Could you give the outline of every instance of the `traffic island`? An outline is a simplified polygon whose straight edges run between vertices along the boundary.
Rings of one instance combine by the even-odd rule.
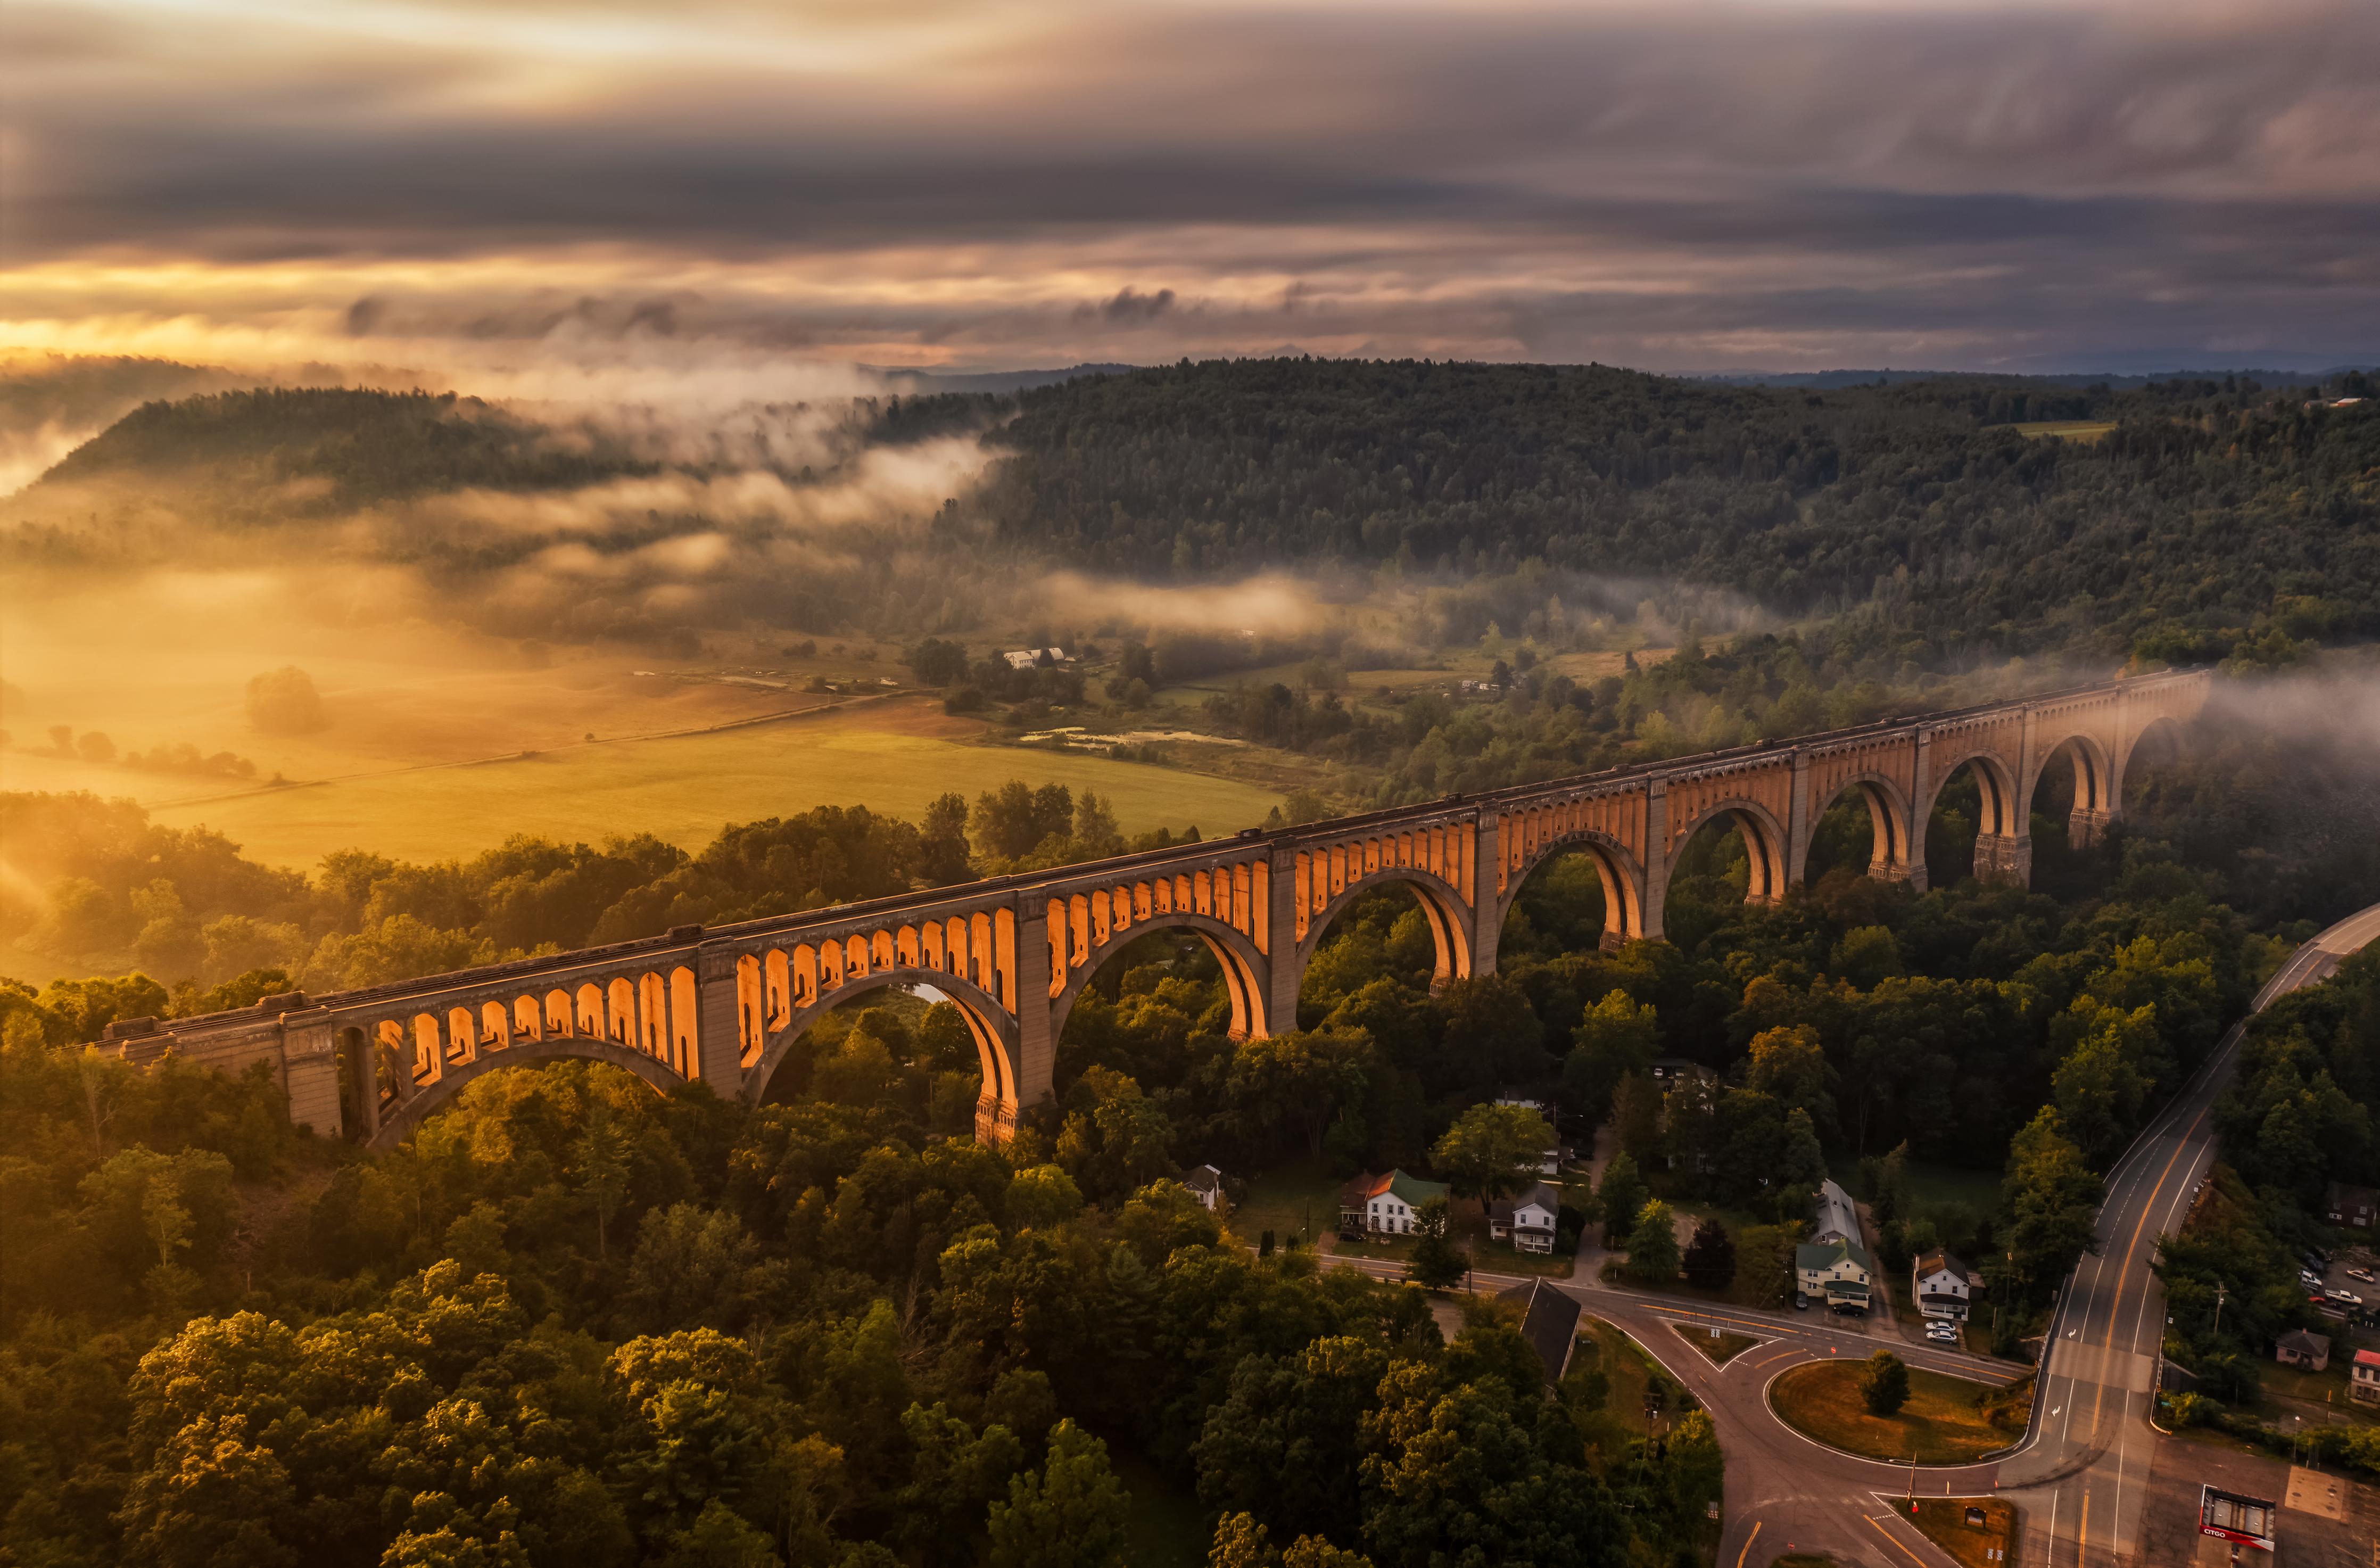
[[[1992,1498],[1923,1498],[1896,1504],[1896,1511],[1963,1568],[2010,1568],[2020,1524],[2020,1511],[2013,1504]]]
[[[1803,1364],[1778,1376],[1768,1392],[1771,1409],[1788,1427],[1822,1443],[1861,1457],[1928,1465],[1970,1464],[2008,1445],[2008,1433],[1994,1425],[1984,1405],[1998,1391],[1988,1385],[1913,1367],[1908,1368],[1909,1396],[1895,1415],[1876,1416],[1868,1409],[1860,1386],[1865,1362],[1828,1360]]]
[[[1699,1325],[1672,1321],[1670,1326],[1677,1334],[1716,1365],[1723,1367],[1742,1352],[1765,1342],[1752,1335]]]

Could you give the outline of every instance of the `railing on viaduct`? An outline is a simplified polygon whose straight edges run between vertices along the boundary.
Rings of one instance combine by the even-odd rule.
[[[650,939],[313,998],[294,991],[232,1013],[111,1025],[106,1040],[138,1063],[171,1051],[229,1070],[273,1062],[298,1124],[387,1148],[484,1072],[565,1056],[611,1061],[662,1088],[695,1079],[759,1100],[794,1040],[824,1011],[878,988],[930,986],[958,1004],[983,1063],[977,1136],[1004,1141],[1020,1112],[1050,1095],[1056,1039],[1092,973],[1124,943],[1160,928],[1196,932],[1220,959],[1240,1037],[1293,1027],[1300,985],[1312,953],[1337,912],[1366,889],[1393,881],[1414,891],[1434,933],[1439,979],[1493,972],[1504,918],[1532,869],[1563,851],[1589,855],[1603,879],[1607,946],[1661,934],[1671,865],[1694,833],[1717,818],[1742,833],[1750,856],[1750,899],[1772,902],[1801,880],[1818,817],[1842,794],[1857,792],[1873,823],[1870,876],[1925,886],[1924,832],[1938,792],[1963,767],[1976,774],[1983,807],[1973,866],[1979,877],[2022,882],[2030,872],[2029,811],[2038,781],[2063,758],[2074,771],[2071,841],[2085,844],[2119,812],[2127,765],[2152,729],[2197,716],[2210,678],[2193,672],[2149,676],[1318,822],[729,926],[680,928]]]

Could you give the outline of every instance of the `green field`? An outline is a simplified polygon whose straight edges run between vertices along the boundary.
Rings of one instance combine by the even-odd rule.
[[[1790,1427],[1831,1446],[1879,1460],[1937,1465],[1964,1464],[2010,1443],[2013,1434],[1994,1427],[1978,1404],[1989,1391],[1986,1385],[1912,1367],[1909,1369],[1910,1397],[1900,1411],[1889,1417],[1870,1414],[1857,1387],[1864,1362],[1846,1359],[1812,1362],[1792,1368],[1778,1378],[1769,1392],[1772,1408]]]
[[[1252,785],[1144,764],[970,743],[876,709],[666,738],[570,744],[502,760],[393,771],[285,789],[230,794],[200,783],[13,752],[0,775],[7,789],[90,789],[148,800],[154,820],[166,825],[214,827],[266,862],[310,869],[327,851],[357,845],[410,860],[468,856],[520,833],[595,843],[611,834],[649,832],[691,850],[708,843],[723,824],[851,803],[914,819],[933,797],[951,789],[971,796],[1011,778],[1091,789],[1110,798],[1125,832],[1195,825],[1210,837],[1259,823],[1279,798]]]
[[[2117,427],[2113,421],[2070,420],[2016,422],[2006,427],[2028,437],[2043,437],[2074,441],[2088,444],[2097,442]]]

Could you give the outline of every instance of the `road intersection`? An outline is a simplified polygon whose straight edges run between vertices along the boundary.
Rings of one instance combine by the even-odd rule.
[[[2027,1431],[2010,1450],[1986,1462],[1956,1467],[1915,1467],[1868,1460],[1816,1442],[1784,1426],[1768,1408],[1767,1391],[1776,1377],[1804,1362],[1891,1348],[1912,1366],[1997,1384],[2018,1375],[2011,1364],[1871,1332],[1826,1318],[1732,1307],[1605,1285],[1587,1267],[1560,1287],[1627,1332],[1713,1413],[1727,1456],[1728,1518],[1718,1560],[1722,1568],[1761,1568],[1788,1550],[1826,1552],[1843,1564],[1955,1568],[1953,1561],[1912,1528],[1894,1504],[1905,1496],[2002,1496],[2023,1509],[2024,1535],[2017,1561],[2029,1568],[2129,1568],[2141,1562],[2142,1527],[2158,1434],[2148,1423],[2164,1324],[2164,1296],[2152,1267],[2159,1240],[2179,1226],[2214,1157],[2211,1108],[2229,1077],[2246,1025],[2242,1021],[2110,1171],[2094,1252],[2061,1291]],[[2333,972],[2342,957],[2380,937],[2380,906],[2373,906],[2305,942],[2255,998],[2253,1010]],[[1719,1367],[1689,1348],[1673,1326],[1730,1330],[1762,1341]],[[1402,1278],[1402,1265],[1388,1258],[1341,1260],[1383,1278]],[[1477,1272],[1475,1286],[1495,1291],[1524,1282],[1521,1277]]]

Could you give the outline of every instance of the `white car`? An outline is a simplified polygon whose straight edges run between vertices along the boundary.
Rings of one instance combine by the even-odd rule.
[[[1936,1342],[1956,1343],[1960,1337],[1957,1330],[1948,1325],[1938,1323],[1930,1325],[1925,1331],[1926,1339]]]
[[[2332,1302],[2358,1307],[2363,1306],[2363,1299],[2359,1294],[2334,1287],[2325,1287],[2325,1293]]]
[[[2358,1267],[2350,1267],[2344,1271],[2350,1278],[2366,1282],[2374,1282],[2374,1273],[2370,1270]]]

